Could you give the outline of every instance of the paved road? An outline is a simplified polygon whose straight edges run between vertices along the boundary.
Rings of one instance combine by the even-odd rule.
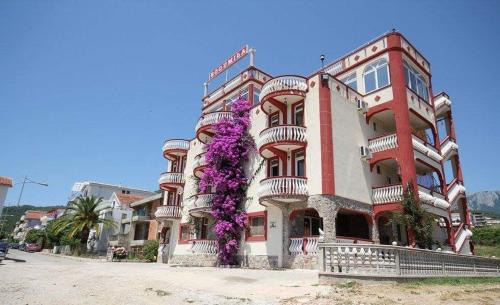
[[[150,263],[111,263],[99,261],[74,259],[37,253],[28,253],[10,249],[7,259],[0,264],[0,277],[2,281],[0,289],[0,304],[114,304],[257,304],[278,304],[282,299],[298,296],[314,296],[327,288],[317,285],[317,275],[316,271],[296,270],[276,271],[237,269],[171,267],[162,264]]]

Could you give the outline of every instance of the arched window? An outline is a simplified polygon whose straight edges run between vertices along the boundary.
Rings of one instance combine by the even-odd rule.
[[[366,66],[363,75],[364,82],[365,88],[365,93],[368,93],[377,89],[385,86],[389,84],[389,75],[388,64],[386,59],[382,58]]]
[[[428,86],[426,81],[422,74],[410,65],[405,61],[404,63],[405,77],[407,86],[415,92],[427,102],[429,98],[428,90]]]

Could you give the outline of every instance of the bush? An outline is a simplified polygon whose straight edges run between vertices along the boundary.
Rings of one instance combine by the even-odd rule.
[[[143,248],[144,258],[146,260],[152,262],[156,261],[158,250],[159,245],[158,241],[152,240],[146,242]]]
[[[479,245],[494,246],[500,245],[500,226],[486,226],[482,227],[478,227],[473,229],[473,241]]]
[[[42,230],[32,229],[26,233],[25,242],[28,243],[36,243],[43,244],[43,243],[45,236],[45,232]]]

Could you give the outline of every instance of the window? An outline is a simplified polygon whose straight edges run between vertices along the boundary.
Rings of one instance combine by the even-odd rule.
[[[427,82],[426,81],[422,74],[415,69],[405,61],[404,64],[405,77],[407,86],[415,92],[426,101],[430,100],[429,99]]]
[[[381,175],[379,174],[381,174],[381,170],[380,165],[379,167],[377,164],[376,169],[377,174]]]
[[[279,113],[274,113],[276,114],[272,114],[269,119],[269,127],[274,127],[279,125]]]
[[[189,224],[181,224],[179,230],[179,243],[186,243],[189,241],[190,237],[190,228]]]
[[[303,236],[319,236],[319,229],[323,227],[322,223],[322,219],[314,216],[305,216],[304,219],[304,225]]]
[[[387,61],[386,59],[380,59],[368,65],[365,69],[363,74],[365,89],[365,94],[375,90],[385,86],[389,84],[389,73]]]
[[[248,213],[248,224],[246,229],[245,240],[250,241],[265,241],[267,238],[267,211]]]
[[[373,122],[373,130],[376,131],[377,131],[377,126],[375,122]]]
[[[304,124],[304,106],[303,104],[299,104],[293,108],[294,110],[293,116],[294,120],[294,124],[298,126],[303,126]]]
[[[295,165],[294,163],[295,172],[295,176],[301,177],[305,177],[305,163],[304,152],[302,151],[298,152],[297,151],[294,155]]]
[[[275,177],[279,176],[279,160],[277,159],[273,159],[269,161],[269,177]]]
[[[254,88],[253,99],[253,104],[254,106],[258,104],[259,104],[260,100],[259,99],[260,91],[261,93],[260,89]]]
[[[357,91],[357,82],[356,73],[353,73],[342,79],[341,80],[342,82],[353,89]]]
[[[171,161],[171,172],[177,172],[178,166],[178,162],[176,161]]]

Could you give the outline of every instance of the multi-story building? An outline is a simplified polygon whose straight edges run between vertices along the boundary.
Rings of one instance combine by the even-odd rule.
[[[7,196],[8,190],[8,189],[12,187],[13,186],[12,179],[8,177],[6,177],[0,176],[0,222],[2,222],[3,208]]]
[[[394,212],[401,210],[401,201],[407,186],[411,186],[415,197],[425,209],[436,216],[434,238],[443,247],[456,252],[469,253],[470,223],[457,145],[450,97],[445,93],[433,94],[430,63],[402,34],[394,31],[378,37],[310,75],[291,75],[273,76],[253,66],[253,50],[249,50],[251,58],[249,67],[213,91],[206,91],[202,103],[202,112],[192,140],[167,140],[163,146],[163,155],[168,161],[167,172],[160,175],[159,184],[165,192],[164,201],[155,214],[162,231],[170,234],[170,262],[197,265],[213,265],[216,261],[216,244],[212,230],[214,220],[210,213],[212,193],[199,193],[198,183],[207,165],[203,155],[214,134],[214,124],[225,118],[231,118],[230,104],[241,96],[252,105],[250,133],[255,140],[257,148],[246,166],[249,183],[244,208],[248,214],[248,227],[241,241],[239,256],[242,265],[253,267],[312,267],[316,263],[318,238],[331,242],[414,245],[413,233],[390,220]],[[451,211],[459,214],[459,226],[451,226]]]
[[[27,233],[30,229],[38,229],[42,228],[42,219],[47,213],[46,211],[38,210],[27,210],[20,218],[15,227],[13,231],[13,238],[23,243]]]
[[[482,212],[471,212],[471,222],[474,227],[481,227],[486,225],[487,224],[487,220],[485,216]]]

